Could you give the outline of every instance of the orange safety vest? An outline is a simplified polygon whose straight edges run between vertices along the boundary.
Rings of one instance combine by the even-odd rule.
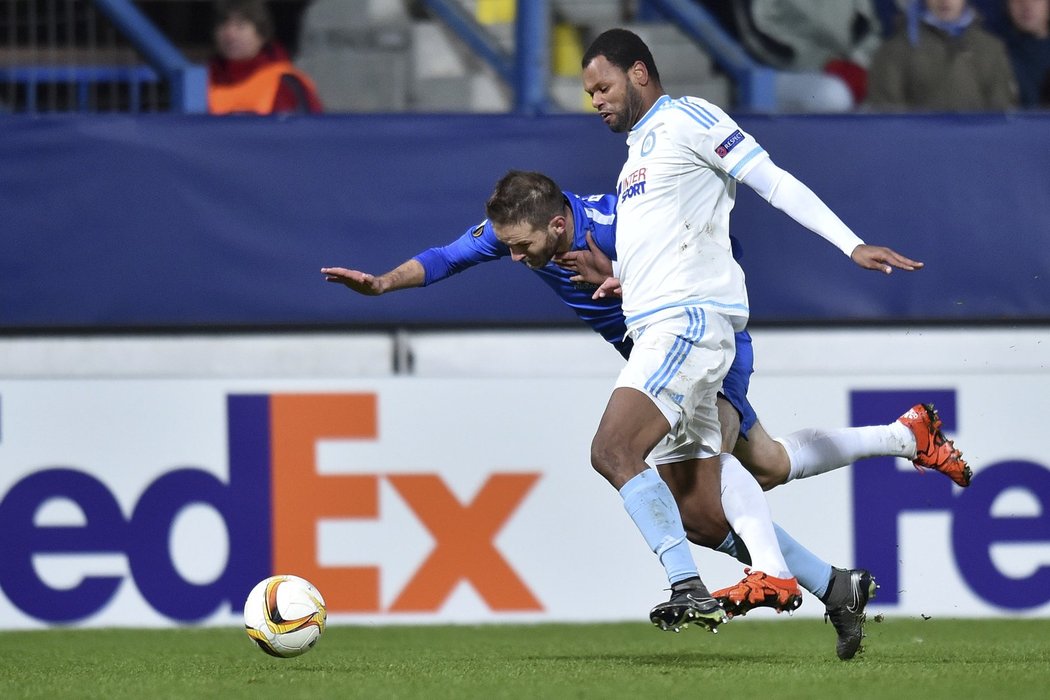
[[[315,92],[315,87],[310,78],[298,70],[289,61],[281,61],[266,66],[258,70],[245,80],[229,85],[220,85],[210,84],[208,91],[209,113],[214,114],[246,113],[271,114],[282,76],[291,75],[303,82],[308,90]]]

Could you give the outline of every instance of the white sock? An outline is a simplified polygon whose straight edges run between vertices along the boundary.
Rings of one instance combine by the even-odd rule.
[[[720,456],[721,464],[721,502],[730,527],[744,542],[750,555],[753,568],[775,578],[791,578],[792,576],[781,552],[766,499],[757,481],[733,456],[725,453]]]
[[[876,456],[896,456],[910,459],[914,457],[916,448],[915,438],[911,431],[899,421],[887,425],[826,430],[813,428],[800,430],[782,438],[775,438],[786,448],[790,461],[790,469],[787,481],[819,475],[851,464],[860,459]]]

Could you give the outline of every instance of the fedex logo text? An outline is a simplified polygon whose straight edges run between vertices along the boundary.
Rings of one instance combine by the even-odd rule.
[[[166,472],[147,486],[126,518],[109,487],[95,476],[71,467],[57,466],[34,472],[13,485],[0,502],[0,532],[4,532],[6,564],[0,568],[0,587],[15,606],[28,615],[47,622],[70,622],[95,615],[111,600],[123,581],[123,576],[84,576],[73,588],[53,588],[40,577],[32,561],[37,555],[124,554],[138,591],[157,612],[178,621],[200,620],[227,604],[236,611],[255,582],[279,570],[301,574],[324,591],[331,612],[380,612],[379,567],[322,567],[317,560],[317,530],[321,519],[378,519],[380,482],[388,483],[435,540],[431,551],[385,610],[391,612],[436,612],[460,582],[469,582],[483,601],[495,611],[538,611],[543,607],[494,544],[496,536],[522,503],[539,477],[534,473],[490,473],[471,499],[456,498],[439,473],[322,475],[316,470],[315,445],[321,439],[375,440],[378,436],[377,396],[364,394],[228,395],[229,482],[225,483],[204,469],[185,467]],[[178,513],[192,505],[205,505],[217,512],[225,524],[230,552],[224,569],[214,580],[204,583],[187,581],[172,559],[169,540]],[[34,523],[38,511],[54,498],[70,501],[80,509],[84,519],[81,525],[45,526]]]
[[[951,517],[951,549],[961,577],[975,594],[992,605],[1017,611],[1039,607],[1050,601],[1050,565],[1036,566],[1027,577],[1009,576],[999,568],[991,552],[996,544],[1049,544],[1050,536],[1050,468],[1024,459],[982,465],[968,489],[958,489],[946,477],[899,470],[893,456],[869,459],[853,470],[854,542],[857,564],[874,572],[881,585],[877,604],[900,603],[899,516],[911,513],[947,512]],[[957,428],[956,392],[952,391],[853,391],[851,398],[852,425],[872,425],[920,401],[933,401],[944,423],[944,431],[951,432]],[[993,507],[999,497],[1010,490],[1021,492],[1038,504],[1038,515],[996,514]]]

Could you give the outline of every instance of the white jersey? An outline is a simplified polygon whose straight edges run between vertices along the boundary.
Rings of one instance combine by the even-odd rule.
[[[629,153],[617,186],[617,254],[623,294],[623,309],[629,331],[681,312],[684,306],[699,306],[730,316],[736,331],[745,327],[749,311],[743,271],[733,258],[729,236],[729,217],[735,202],[736,181],[769,155],[723,111],[707,101],[693,97],[672,99],[664,94],[628,134]]]

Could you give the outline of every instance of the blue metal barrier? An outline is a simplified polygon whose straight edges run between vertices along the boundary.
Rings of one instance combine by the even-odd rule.
[[[521,114],[541,114],[549,111],[546,83],[550,72],[550,8],[547,0],[534,0],[530,2],[518,3],[516,26],[516,42],[515,111]]]
[[[143,85],[159,83],[160,78],[152,68],[147,66],[22,66],[10,68],[0,67],[0,83],[12,83],[26,86],[26,111],[37,112],[37,86],[44,84],[64,83],[76,86],[75,97],[77,112],[89,112],[92,85],[103,83],[120,83],[129,85],[129,111],[137,113],[141,111],[141,98],[140,89]]]
[[[498,41],[455,0],[423,0],[423,4],[464,42],[474,53],[494,70],[506,84],[515,90],[515,111],[521,114],[542,114],[550,110],[546,84],[549,73],[550,18],[549,0],[535,0],[518,4],[515,32],[516,50],[512,55],[500,47]]]
[[[158,85],[165,81],[170,87],[170,110],[179,113],[207,113],[207,73],[204,67],[191,63],[181,53],[130,0],[90,0],[94,5],[139,52],[150,65],[35,65],[0,67],[0,82],[25,87],[25,109],[30,112],[38,111],[38,88],[42,85],[71,85],[72,101],[77,111],[90,111],[93,86],[108,83],[127,86],[128,110],[138,113],[142,108],[141,92],[144,85]]]
[[[516,48],[514,55],[508,54],[488,32],[466,12],[461,4],[450,0],[424,0],[423,4],[452,30],[477,55],[495,70],[506,84],[513,87],[515,92],[515,111],[520,114],[540,114],[552,111],[546,85],[549,74],[550,27],[550,8],[548,0],[533,0],[517,3]],[[688,36],[711,53],[716,63],[731,76],[738,89],[736,107],[742,110],[757,112],[776,112],[776,71],[755,62],[734,39],[721,28],[717,20],[699,5],[688,0],[645,0],[642,9],[649,13],[656,12],[675,24]]]
[[[471,51],[487,64],[509,85],[514,83],[514,62],[512,57],[500,47],[496,39],[468,13],[461,4],[448,0],[423,0],[423,4],[464,42]]]
[[[171,85],[172,111],[185,113],[207,113],[207,74],[205,69],[188,61],[130,0],[93,0],[96,5],[121,31],[147,60]]]
[[[698,4],[689,0],[645,0],[646,4],[674,23],[691,38],[709,51],[717,65],[729,74],[738,88],[736,109],[757,112],[774,112],[777,106],[775,93],[776,71],[754,61],[738,43],[721,28],[717,20]]]

